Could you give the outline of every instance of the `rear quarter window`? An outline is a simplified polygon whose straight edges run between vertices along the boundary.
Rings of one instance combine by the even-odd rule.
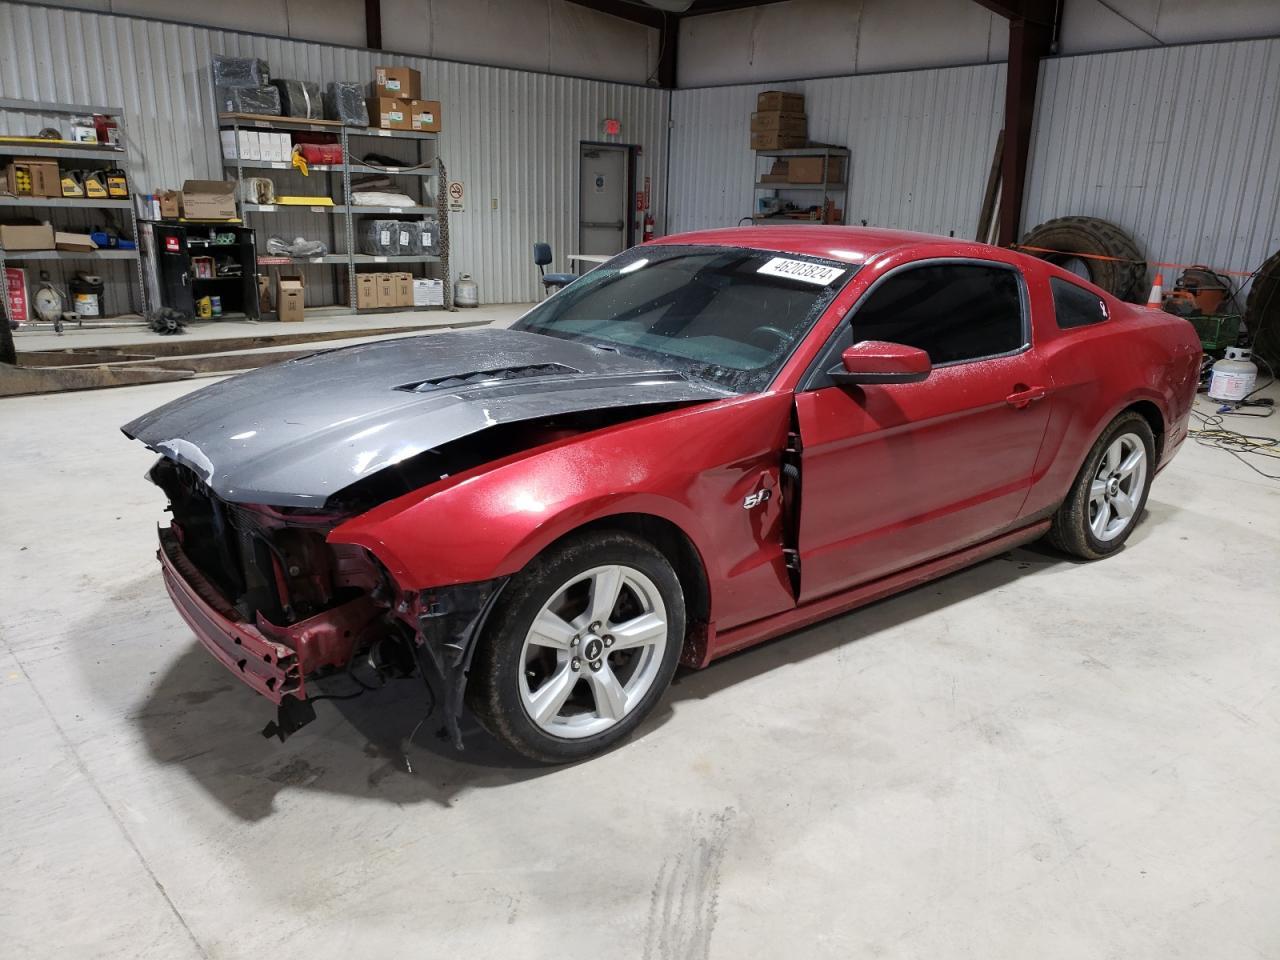
[[[1073,283],[1054,277],[1050,281],[1054,304],[1056,322],[1059,329],[1072,329],[1100,323],[1107,319],[1107,310],[1104,302],[1095,294]]]

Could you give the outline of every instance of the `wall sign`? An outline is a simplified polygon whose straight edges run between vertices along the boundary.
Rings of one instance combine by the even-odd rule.
[[[463,181],[451,181],[448,187],[448,209],[450,213],[459,213],[464,212],[465,189]]]

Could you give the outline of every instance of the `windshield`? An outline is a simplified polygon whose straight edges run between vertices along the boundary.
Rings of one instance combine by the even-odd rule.
[[[626,355],[659,360],[677,371],[742,393],[763,390],[857,267],[853,265],[807,256],[714,246],[672,246],[635,247],[597,268],[533,309],[514,325],[516,329],[594,344]]]

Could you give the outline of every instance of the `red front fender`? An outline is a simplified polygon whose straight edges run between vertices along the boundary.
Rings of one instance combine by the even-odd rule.
[[[333,529],[329,541],[361,545],[379,558],[403,588],[411,590],[492,579],[517,572],[546,546],[582,525],[618,514],[646,514],[666,520],[683,531],[703,559],[712,593],[748,597],[747,614],[757,601],[771,608],[785,601],[772,590],[785,591],[775,500],[756,511],[744,511],[742,500],[764,482],[775,483],[779,452],[786,436],[790,399],[784,394],[765,394],[692,407],[576,437],[467,471],[380,506]]]

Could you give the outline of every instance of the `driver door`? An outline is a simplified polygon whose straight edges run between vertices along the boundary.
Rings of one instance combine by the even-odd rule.
[[[1049,415],[1048,381],[1031,343],[1025,284],[1017,268],[998,262],[944,260],[908,264],[878,280],[828,346],[819,369],[795,396],[802,445],[799,547],[802,603],[866,583],[988,539],[1015,523],[1029,487]],[[928,378],[920,382],[836,386],[826,375],[846,347],[863,340],[882,340],[925,349],[934,365]]]

